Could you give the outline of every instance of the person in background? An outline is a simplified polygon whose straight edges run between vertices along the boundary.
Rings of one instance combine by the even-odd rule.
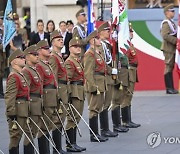
[[[72,20],[67,20],[66,24],[67,26],[67,30],[69,33],[73,33],[72,32],[74,26],[74,22],[73,24]]]
[[[72,33],[69,33],[67,30],[67,25],[65,21],[60,21],[59,26],[59,32],[60,34],[63,38],[64,46],[61,50],[61,52],[63,56],[64,59],[68,59],[66,58],[70,55],[69,48],[69,43],[72,38]]]
[[[160,29],[161,35],[163,39],[161,47],[161,49],[163,52],[165,59],[165,66],[164,77],[166,89],[166,93],[169,94],[177,94],[178,92],[178,91],[174,89],[173,75],[173,71],[175,62],[175,57],[177,38],[177,28],[174,22],[173,23],[173,19],[175,15],[174,5],[172,3],[164,8],[164,13],[166,17],[166,19],[162,21],[161,26],[161,31]]]
[[[50,34],[55,30],[55,24],[53,20],[49,20],[47,23],[46,28],[46,32]]]
[[[31,38],[30,45],[36,44],[40,41],[46,39],[48,42],[50,46],[50,35],[46,32],[44,30],[44,23],[42,19],[39,19],[37,22],[37,33],[34,33]]]
[[[24,27],[27,31],[28,39],[30,40],[31,26],[31,22],[30,11],[28,11],[30,10],[26,11],[25,16],[23,18],[26,24],[26,26]]]

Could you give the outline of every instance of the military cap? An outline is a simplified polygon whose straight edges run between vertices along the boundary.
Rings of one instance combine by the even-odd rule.
[[[15,50],[9,57],[9,63],[10,63],[15,59],[20,57],[24,57],[24,53],[19,49]]]
[[[129,22],[129,30],[130,32],[134,32],[132,26],[131,22],[130,24]]]
[[[52,42],[53,39],[58,38],[63,38],[62,34],[61,36],[60,33],[56,30],[54,31],[50,34],[50,41]]]
[[[24,50],[24,54],[26,54],[24,55],[31,54],[37,55],[38,54],[37,51],[37,46],[36,45],[32,45],[28,47]]]
[[[42,49],[49,49],[49,45],[47,40],[42,40],[38,42],[36,46],[37,48],[37,50]]]
[[[0,19],[3,19],[4,12],[2,11],[0,11]]]
[[[76,17],[80,16],[81,15],[86,15],[85,11],[83,10],[85,9],[81,9],[76,13]]]
[[[106,23],[103,23],[99,26],[98,31],[99,32],[103,31],[104,30],[110,30],[110,27],[108,22],[104,22]]]
[[[74,37],[76,38],[71,39],[69,43],[69,47],[74,46],[82,46],[82,42],[78,37]]]
[[[171,4],[167,5],[164,9],[164,13],[168,11],[174,11],[174,4]]]
[[[92,32],[87,36],[86,41],[88,42],[93,38],[97,37],[98,35],[98,34],[97,30],[96,30]]]

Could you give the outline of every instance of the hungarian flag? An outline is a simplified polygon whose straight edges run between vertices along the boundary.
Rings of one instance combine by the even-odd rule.
[[[129,47],[129,43],[127,42],[130,42],[129,29],[129,24],[127,10],[125,4],[126,3],[123,3],[119,0],[112,0],[112,10],[113,20],[113,24],[119,25],[118,26],[118,46],[119,52],[123,53],[123,51],[128,49]]]
[[[11,0],[8,0],[7,3],[4,15],[3,24],[4,22],[4,30],[3,41],[2,43],[3,45],[4,50],[5,48],[9,43],[12,39],[16,33],[15,22],[14,24],[13,17],[13,13]]]

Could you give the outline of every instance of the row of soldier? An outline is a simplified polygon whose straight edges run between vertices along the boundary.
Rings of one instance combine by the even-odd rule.
[[[110,28],[108,22],[105,22],[95,31],[90,34],[86,37],[82,24],[77,24],[74,29],[73,39],[69,43],[70,56],[64,61],[60,50],[64,47],[63,38],[58,31],[51,32],[50,39],[52,47],[50,52],[48,41],[44,40],[39,41],[38,43],[27,48],[23,52],[18,49],[10,55],[9,60],[12,70],[7,80],[7,86],[5,95],[6,111],[7,119],[9,126],[10,141],[9,152],[11,154],[19,153],[19,143],[23,134],[25,135],[24,144],[24,153],[28,154],[36,152],[41,154],[50,153],[49,145],[53,145],[53,153],[67,153],[62,150],[61,139],[63,133],[66,138],[66,148],[67,152],[81,152],[87,149],[76,144],[76,133],[80,133],[78,125],[83,113],[85,96],[87,97],[89,114],[89,125],[84,121],[87,125],[90,131],[90,142],[104,142],[108,140],[108,137],[117,137],[119,132],[128,132],[129,128],[137,128],[141,124],[136,124],[131,121],[131,102],[133,94],[135,82],[137,81],[137,66],[138,64],[136,51],[131,43],[130,48],[122,54],[117,54],[115,65],[113,64],[111,55],[112,47],[108,40],[110,36]],[[108,110],[112,112],[113,131],[109,130]],[[82,16],[85,20],[85,14],[84,10],[77,11],[77,17]],[[39,150],[36,150],[33,139],[38,137],[38,144]],[[101,135],[98,129],[98,116],[100,119]],[[86,43],[90,45],[89,49],[85,53],[85,47]],[[130,33],[132,37],[133,30],[130,27]],[[64,123],[66,119],[66,126]]]

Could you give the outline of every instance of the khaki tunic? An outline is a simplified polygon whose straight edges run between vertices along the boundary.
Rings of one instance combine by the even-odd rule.
[[[77,22],[77,26],[79,26],[83,33],[84,35],[85,33],[85,38],[81,38],[81,35],[79,33],[77,28],[76,27],[73,29],[72,38],[73,38],[77,37],[81,39],[82,43],[83,47],[82,45],[81,52],[81,56],[83,56],[86,50],[87,40],[86,42],[87,33],[85,29],[85,27],[78,23]]]
[[[40,116],[42,116],[43,102],[42,96],[43,88],[42,82],[40,76],[35,67],[30,66],[26,64],[22,71],[23,74],[26,78],[30,87],[30,116],[34,121],[40,128],[41,123],[41,119]],[[30,127],[31,125],[33,137],[37,137],[36,136],[38,132],[38,128],[32,123],[34,122],[30,122]]]
[[[112,70],[113,66],[112,65],[113,63],[112,60],[110,64],[106,64],[107,68],[107,73],[106,77],[107,85],[107,91],[105,93],[105,101],[103,109],[104,110],[108,109],[110,107],[112,99],[114,88],[115,80],[113,80],[112,75]],[[109,42],[105,41],[102,41],[105,43],[106,47],[109,51],[109,54],[111,54],[112,48],[111,44]],[[103,47],[102,49],[103,50],[102,52],[104,53]]]
[[[56,80],[58,83],[58,101],[61,101],[62,101],[63,105],[63,106],[59,104],[59,102],[58,103],[58,110],[61,110],[62,111],[61,114],[62,121],[64,122],[66,115],[66,111],[68,107],[68,103],[69,93],[68,87],[69,87],[67,83],[67,73],[64,62],[63,57],[58,53],[54,51],[52,51],[52,54],[49,60],[49,62],[55,75]],[[65,106],[66,110],[64,108]],[[66,81],[66,85],[65,83]]]
[[[165,69],[164,74],[167,74],[168,72],[172,72],[174,67],[175,59],[175,55],[176,47],[177,37],[175,33],[175,35],[171,35],[172,31],[169,26],[168,22],[164,22],[162,26],[161,33],[161,37],[162,35],[163,40],[162,44],[161,49],[162,50],[165,57]],[[170,21],[175,29],[177,29],[175,24],[171,19]]]
[[[14,129],[12,127],[14,123],[9,117],[10,116],[17,116],[17,121],[18,123],[30,138],[31,138],[30,135],[26,122],[27,118],[29,115],[29,89],[28,84],[24,76],[13,69],[9,76],[8,76],[5,95],[6,110],[6,114],[9,127],[10,140],[9,149],[10,149],[13,147],[17,147],[19,144],[23,134],[20,128]],[[24,144],[25,145],[29,144],[29,142],[25,137]],[[20,88],[21,87],[25,88],[24,89],[24,90]],[[24,95],[23,93],[24,91]]]
[[[88,95],[88,101],[89,117],[90,119],[95,116],[96,116],[102,111],[104,103],[104,92],[106,91],[107,87],[106,79],[105,75],[106,69],[106,65],[102,54],[97,52],[92,48],[90,48],[86,53],[84,57],[84,73],[85,71],[86,85],[85,83],[87,93]],[[91,93],[96,91],[99,91],[100,93],[100,94],[95,95]],[[99,70],[99,65],[96,63],[98,63],[102,66],[104,66],[100,69]]]
[[[54,76],[54,74],[51,67],[48,63],[49,62],[40,60],[38,64],[36,66],[39,73],[41,77],[43,84],[43,105],[44,113],[43,118],[44,118],[49,130],[53,130],[57,129],[55,127],[50,121],[47,117],[48,116],[58,128],[62,127],[62,124],[58,118],[56,111],[57,109],[57,85],[56,80]],[[41,127],[41,128],[47,135],[47,130],[43,124]],[[41,137],[42,135],[42,133],[40,133],[39,132],[38,137]]]
[[[70,93],[71,103],[77,110],[80,114],[81,115],[83,114],[84,102],[85,97],[84,90],[84,84],[83,86],[84,80],[84,72],[83,67],[79,60],[71,55],[70,55],[65,62],[65,66],[67,71],[68,80],[70,81]],[[66,130],[76,127],[76,125],[72,119],[67,114],[67,121]],[[71,117],[75,117],[77,124],[78,124],[81,118],[80,117],[76,111],[70,106],[70,111]],[[75,83],[76,82],[82,83],[82,85],[79,85]],[[74,85],[73,83],[74,82]]]

